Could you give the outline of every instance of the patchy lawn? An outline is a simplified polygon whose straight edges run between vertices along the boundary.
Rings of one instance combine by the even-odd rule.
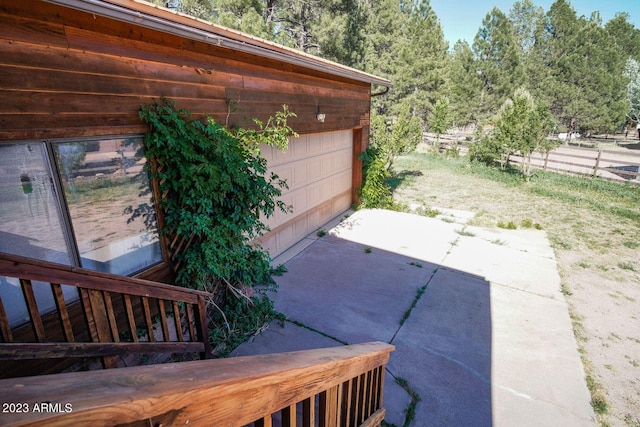
[[[440,207],[472,211],[476,214],[469,224],[487,227],[541,228],[546,231],[556,254],[563,290],[569,304],[574,325],[574,331],[584,362],[588,385],[592,393],[592,404],[603,426],[640,426],[640,256],[640,187],[535,171],[530,182],[524,182],[517,173],[504,172],[469,162],[466,158],[452,159],[418,150],[397,160],[394,165],[394,200],[408,206],[423,205],[422,212],[432,212]]]

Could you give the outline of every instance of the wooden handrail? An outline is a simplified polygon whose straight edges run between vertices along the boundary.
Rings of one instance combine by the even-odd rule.
[[[0,388],[15,402],[24,404],[28,410],[21,413],[0,414],[0,424],[8,426],[61,426],[165,425],[214,426],[272,425],[272,420],[281,420],[282,425],[315,426],[316,417],[320,426],[380,426],[385,414],[382,400],[385,366],[395,346],[376,342],[323,349],[265,355],[175,363],[108,370],[49,375],[40,377],[0,380]],[[54,412],[36,412],[33,408],[44,403]]]
[[[208,330],[206,308],[208,293],[150,281],[111,274],[0,253],[0,276],[14,278],[19,280],[31,323],[31,332],[20,336],[12,330],[0,297],[0,360],[14,360],[101,356],[105,367],[116,367],[115,355],[134,353],[161,353],[199,352],[202,358],[212,357]],[[49,288],[56,305],[57,322],[44,322],[36,301],[34,289],[39,286]],[[84,315],[84,322],[72,321],[62,290],[63,285],[77,287]],[[138,338],[142,332],[145,338]],[[123,333],[129,334],[125,340]],[[162,330],[154,332],[156,327]]]
[[[174,296],[179,295],[182,300],[193,303],[197,302],[198,296],[210,296],[207,292],[200,291],[126,276],[122,276],[54,263],[8,254],[0,252],[0,275],[48,282],[52,281],[59,283],[91,289],[113,291],[114,287],[119,292],[127,293],[131,295],[148,296],[152,293],[155,297],[169,299]]]

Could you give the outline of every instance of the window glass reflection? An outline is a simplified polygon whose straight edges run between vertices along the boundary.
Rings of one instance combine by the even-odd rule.
[[[22,256],[70,265],[71,258],[65,237],[59,203],[54,187],[44,143],[26,143],[23,144],[0,145],[0,251]]]
[[[23,144],[0,145],[0,252],[69,265],[72,259],[64,231],[59,201],[54,186],[44,143],[25,143]],[[30,320],[19,280],[0,276],[0,295],[11,326],[20,324]],[[55,303],[49,286],[41,283],[34,282],[34,292],[39,310],[44,313],[55,309]],[[75,300],[78,296],[76,288],[63,285],[63,293],[67,302]]]
[[[144,167],[146,160],[142,154],[142,138],[134,137],[54,144],[56,157],[62,177],[63,185],[75,237],[83,267],[106,272],[125,275],[134,273],[158,262],[162,259],[149,181]]]

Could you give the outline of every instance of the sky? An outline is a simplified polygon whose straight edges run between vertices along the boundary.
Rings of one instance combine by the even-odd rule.
[[[431,6],[439,18],[446,40],[449,41],[450,47],[459,39],[467,40],[471,46],[475,36],[479,29],[485,16],[496,6],[507,15],[517,0],[430,0]],[[640,0],[571,0],[571,4],[578,16],[590,17],[593,11],[599,11],[604,24],[615,16],[619,12],[628,12],[630,21],[636,28],[640,28]],[[546,13],[555,0],[533,0],[534,4],[543,7]]]

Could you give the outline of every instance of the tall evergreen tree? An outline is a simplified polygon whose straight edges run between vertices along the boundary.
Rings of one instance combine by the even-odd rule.
[[[473,56],[473,53],[468,43],[462,40],[458,40],[454,46],[453,50],[450,55],[448,76],[450,83],[449,97],[453,120],[456,125],[468,125],[466,124],[477,122],[479,109],[479,104],[475,101],[480,98],[482,89],[482,83],[478,77],[476,62]]]
[[[485,117],[496,111],[513,92],[524,83],[524,71],[520,60],[519,47],[515,38],[513,26],[505,14],[495,6],[491,12],[487,14],[474,40],[473,50],[477,63],[478,75],[482,83],[482,90],[478,102],[480,114]]]
[[[347,26],[344,41],[344,45],[348,55],[348,59],[344,59],[344,63],[353,67],[364,70],[365,66],[363,62],[364,61],[366,42],[366,29],[368,26],[369,15],[368,2],[361,0],[343,0],[343,6],[347,14]]]
[[[615,42],[620,48],[625,59],[630,57],[640,62],[640,29],[635,28],[633,24],[629,22],[629,13],[618,13],[615,17],[605,24],[605,28],[611,37],[612,36]]]
[[[621,76],[623,65],[621,52],[618,46],[600,24],[597,15],[592,19],[578,18],[570,3],[565,0],[557,0],[551,7],[547,15],[545,58],[549,73],[541,87],[556,119],[571,133],[578,130],[607,132],[614,130],[624,116],[624,82]]]
[[[317,43],[317,49],[311,52],[323,57],[352,67],[361,68],[364,54],[364,44],[365,40],[364,31],[366,27],[368,14],[364,4],[356,0],[333,0],[322,2],[323,6],[318,20],[311,23],[310,29]]]
[[[242,31],[260,37],[267,39],[274,39],[274,23],[264,19],[265,14],[263,1],[257,0],[216,0],[216,7],[210,18],[216,23],[224,26]]]
[[[437,99],[443,96],[446,89],[446,68],[448,44],[444,39],[444,35],[437,17],[428,0],[419,0],[409,4],[403,9],[406,25],[404,32],[403,44],[398,48],[397,57],[397,67],[393,76],[393,82],[396,89],[397,113],[401,105],[406,105],[413,116],[420,118],[424,124],[431,115]]]
[[[398,52],[401,46],[406,42],[405,25],[406,16],[402,13],[399,4],[396,0],[379,0],[368,4],[367,26],[365,32],[366,39],[364,53],[364,71],[390,79],[395,83],[394,75],[398,67]],[[384,115],[391,114],[391,107],[398,98],[396,94],[398,88],[392,87],[387,95],[373,99],[373,107],[377,113]]]

